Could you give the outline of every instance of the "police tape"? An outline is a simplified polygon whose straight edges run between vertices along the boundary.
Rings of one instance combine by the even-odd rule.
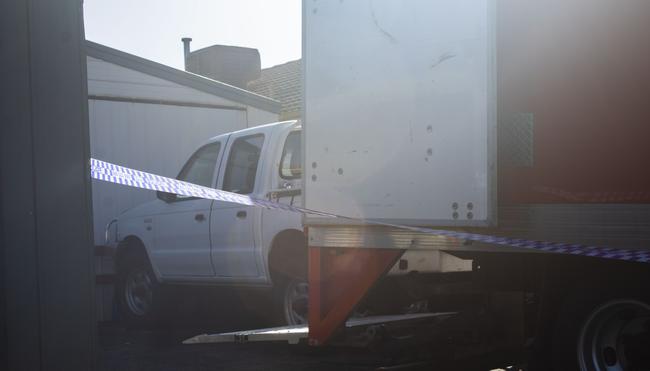
[[[635,262],[650,263],[650,251],[639,249],[623,249],[606,247],[522,239],[456,231],[399,225],[368,220],[361,220],[344,216],[316,211],[281,203],[202,186],[125,167],[91,158],[90,163],[91,177],[95,179],[137,188],[166,192],[184,196],[201,198],[284,211],[315,215],[323,217],[362,221],[367,224],[386,226],[408,230],[415,232],[446,237],[452,239],[469,241],[535,250],[552,253],[560,253]]]

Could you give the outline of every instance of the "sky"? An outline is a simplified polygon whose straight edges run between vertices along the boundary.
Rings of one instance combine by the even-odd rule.
[[[192,37],[191,51],[215,44],[231,45],[257,48],[260,52],[262,68],[265,68],[300,58],[301,54],[301,0],[84,0],[84,18],[86,39],[176,68],[183,69],[182,37]]]

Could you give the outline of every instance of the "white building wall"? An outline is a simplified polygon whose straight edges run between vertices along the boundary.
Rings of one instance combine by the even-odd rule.
[[[186,160],[205,140],[222,133],[241,129],[246,126],[245,111],[221,110],[208,108],[186,107],[93,100],[89,100],[90,132],[91,154],[95,158],[173,178],[177,175]],[[95,240],[97,244],[103,243],[105,225],[118,214],[129,208],[155,198],[155,192],[135,189],[93,180],[93,196]]]
[[[98,159],[174,178],[191,154],[204,142],[216,135],[278,120],[278,115],[229,100],[94,58],[88,56],[88,88],[91,155]],[[136,189],[97,181],[92,182],[95,244],[104,244],[104,228],[109,221],[127,209],[155,198],[155,192]]]
[[[123,97],[167,100],[196,103],[234,106],[247,109],[246,105],[230,101],[223,98],[153,76],[91,57],[87,57],[88,95],[112,96]]]
[[[248,126],[251,127],[280,121],[279,120],[279,115],[274,113],[258,109],[253,107],[249,107],[247,111]]]

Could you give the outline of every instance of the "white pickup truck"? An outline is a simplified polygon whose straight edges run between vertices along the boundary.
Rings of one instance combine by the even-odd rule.
[[[116,248],[117,298],[122,316],[129,322],[149,321],[154,314],[154,298],[159,284],[208,284],[232,286],[257,286],[273,288],[273,314],[277,323],[294,324],[306,323],[307,303],[307,247],[300,214],[158,192],[158,199],[133,208],[121,214],[107,230],[107,237]],[[214,137],[196,151],[181,169],[177,179],[200,185],[296,205],[301,203],[302,162],[301,125],[294,120],[255,127]],[[464,261],[447,256],[416,255],[415,251],[403,257],[393,269],[394,273],[414,271],[470,270]]]

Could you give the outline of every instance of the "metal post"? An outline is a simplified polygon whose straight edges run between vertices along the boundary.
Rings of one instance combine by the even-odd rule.
[[[88,165],[89,151],[86,64],[81,0],[5,0],[0,3],[0,59],[2,63],[0,105],[0,247],[1,251],[0,268],[3,284],[0,288],[4,315],[0,318],[3,342],[0,352],[0,369],[16,371],[27,370],[94,370],[95,327],[93,302],[94,287],[90,182]]]
[[[190,44],[193,38],[185,37],[181,39],[181,40],[183,44],[184,56],[184,68],[187,72],[188,68],[188,64],[187,59],[190,53]]]

